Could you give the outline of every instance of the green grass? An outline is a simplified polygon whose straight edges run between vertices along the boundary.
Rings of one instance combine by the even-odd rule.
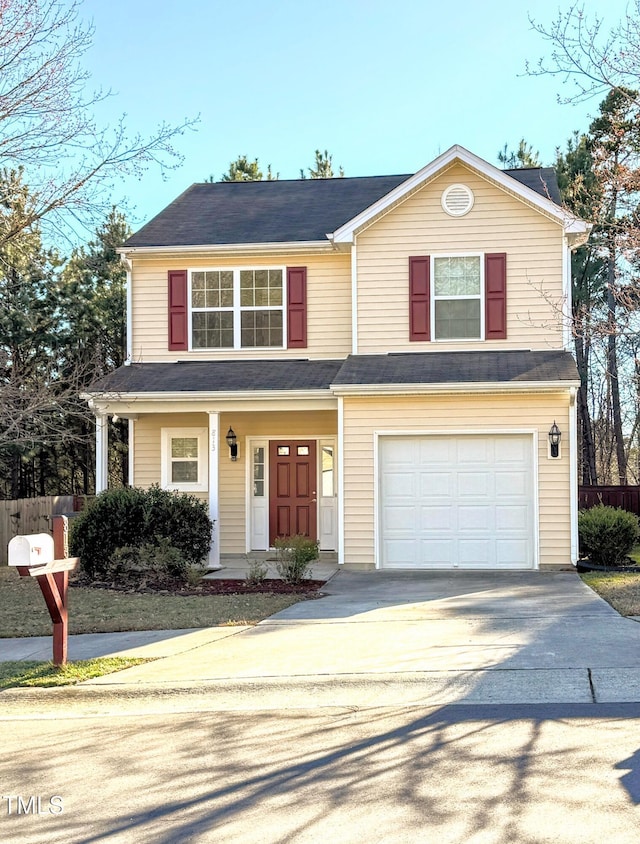
[[[118,671],[149,661],[148,659],[106,657],[69,663],[64,666],[56,667],[50,662],[34,662],[26,661],[0,662],[0,690],[16,687],[48,687],[72,685],[82,681]]]
[[[300,595],[276,595],[266,594],[181,596],[146,593],[127,593],[108,590],[71,586],[69,590],[69,630],[70,634],[145,630],[198,628],[212,626],[253,624],[299,601]],[[21,578],[15,570],[9,567],[0,567],[0,637],[51,636],[52,626],[45,603],[35,578]]]

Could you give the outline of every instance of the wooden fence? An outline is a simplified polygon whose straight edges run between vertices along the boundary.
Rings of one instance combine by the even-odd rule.
[[[588,509],[601,503],[626,510],[640,516],[640,486],[579,486],[579,508]]]
[[[7,547],[11,538],[16,535],[43,533],[50,532],[51,528],[51,516],[77,512],[82,506],[83,499],[77,496],[52,496],[36,498],[15,500],[0,500],[0,565],[7,565]]]

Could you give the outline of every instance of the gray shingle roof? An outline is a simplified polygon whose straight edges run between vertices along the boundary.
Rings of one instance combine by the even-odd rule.
[[[440,352],[350,356],[340,369],[333,383],[337,386],[358,385],[425,385],[461,383],[499,383],[522,382],[575,381],[578,377],[576,366],[573,358],[569,352],[552,350],[538,351],[492,351]]]
[[[525,186],[530,188],[558,205],[562,205],[562,201],[557,181],[556,171],[552,168],[547,167],[545,168],[533,168],[511,169],[503,171],[508,175],[514,178]]]
[[[124,243],[124,247],[157,247],[320,241],[413,175],[402,175],[348,178],[206,183],[193,185]],[[554,171],[549,167],[504,171],[512,178],[559,204],[560,198]]]
[[[356,385],[425,385],[467,383],[492,383],[564,381],[574,382],[579,378],[571,353],[562,351],[472,351],[466,352],[436,352],[378,355],[349,356],[346,360],[187,361],[174,363],[136,363],[119,369],[91,385],[87,392],[135,393],[226,392],[329,390],[330,386],[345,387]]]
[[[342,360],[295,360],[282,360],[183,361],[168,363],[135,363],[129,366],[124,366],[92,384],[88,389],[89,393],[102,392],[143,393],[166,392],[244,392],[274,390],[309,390],[328,389],[343,362]]]

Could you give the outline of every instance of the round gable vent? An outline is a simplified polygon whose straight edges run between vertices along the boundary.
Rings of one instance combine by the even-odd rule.
[[[445,212],[452,216],[462,216],[469,212],[473,206],[474,202],[474,195],[470,188],[462,184],[453,184],[443,192],[441,202],[443,208]]]

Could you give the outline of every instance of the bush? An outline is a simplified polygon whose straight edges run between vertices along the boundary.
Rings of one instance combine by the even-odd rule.
[[[578,518],[578,525],[581,556],[587,556],[593,564],[611,567],[621,564],[632,549],[638,538],[639,532],[638,518],[633,514],[617,508],[603,505],[599,505],[588,510],[580,511]]]
[[[246,581],[248,585],[256,586],[263,583],[268,573],[268,568],[266,564],[258,560],[250,561],[249,569],[246,576]]]
[[[163,542],[179,552],[185,566],[198,566],[209,551],[212,526],[204,503],[189,495],[162,490],[156,485],[149,489],[127,488],[108,490],[99,494],[89,506],[71,523],[70,552],[73,556],[80,556],[83,570],[93,579],[103,579],[108,575],[113,554],[119,549],[139,549],[144,546],[161,547]]]
[[[277,557],[276,568],[281,578],[289,583],[295,584],[305,579],[311,564],[318,556],[318,542],[310,539],[303,535],[296,535],[288,537],[277,538],[274,543]]]
[[[123,546],[112,553],[104,577],[109,582],[116,582],[121,585],[164,587],[170,587],[176,584],[184,585],[189,582],[189,565],[185,562],[182,552],[170,544],[170,540],[160,538],[157,543],[147,543],[141,546]]]

